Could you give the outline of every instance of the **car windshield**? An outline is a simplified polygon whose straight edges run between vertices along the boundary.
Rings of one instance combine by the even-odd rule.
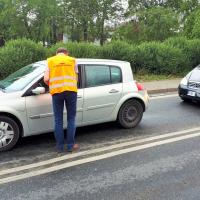
[[[6,78],[5,79],[0,81],[0,89],[5,92],[13,92],[22,90],[37,77],[44,72],[45,68],[45,65],[33,64],[32,64],[22,68],[10,75]]]
[[[193,71],[190,77],[190,81],[200,82],[200,68],[198,67],[194,70]]]

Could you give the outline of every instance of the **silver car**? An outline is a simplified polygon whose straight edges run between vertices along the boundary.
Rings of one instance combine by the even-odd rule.
[[[79,72],[77,110],[77,126],[83,126],[111,121],[118,121],[121,126],[125,128],[133,128],[141,121],[143,114],[147,107],[149,99],[147,92],[143,87],[134,80],[131,68],[130,63],[123,61],[96,59],[77,59]],[[8,150],[14,147],[20,137],[24,137],[53,131],[54,128],[51,96],[48,87],[44,84],[43,79],[44,72],[47,66],[46,61],[41,61],[29,65],[15,72],[0,82],[0,151]],[[64,121],[64,126],[67,127],[66,112],[65,110]]]
[[[178,87],[178,93],[180,97],[183,101],[187,101],[200,102],[200,65],[199,65],[196,67],[185,76],[181,81]]]

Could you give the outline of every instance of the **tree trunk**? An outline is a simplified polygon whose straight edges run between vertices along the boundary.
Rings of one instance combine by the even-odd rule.
[[[87,21],[84,21],[83,24],[83,33],[84,41],[88,41],[88,25]]]
[[[0,47],[1,47],[5,45],[5,41],[3,37],[0,37]]]
[[[104,44],[105,40],[104,25],[104,14],[103,16],[100,29],[100,45],[102,46]]]

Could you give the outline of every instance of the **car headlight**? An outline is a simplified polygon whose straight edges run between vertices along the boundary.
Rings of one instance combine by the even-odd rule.
[[[180,84],[186,86],[187,86],[188,80],[185,76],[181,81]]]

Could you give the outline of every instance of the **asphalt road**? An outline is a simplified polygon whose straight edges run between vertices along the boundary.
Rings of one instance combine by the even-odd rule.
[[[182,103],[178,97],[171,97],[152,99],[149,107],[141,123],[137,128],[129,130],[120,129],[113,123],[87,127],[78,129],[77,134],[77,140],[81,146],[80,155],[72,154],[70,159],[64,158],[56,163],[36,168],[31,168],[18,173],[19,177],[27,176],[27,178],[16,181],[17,178],[15,172],[6,172],[2,176],[1,171],[9,168],[52,158],[61,158],[53,151],[54,141],[52,134],[50,134],[23,139],[13,151],[0,154],[0,178],[6,182],[4,183],[0,181],[0,188],[1,200],[8,199],[31,199],[35,200],[40,199],[85,199],[139,199],[143,200],[172,199],[199,199],[200,195],[200,134],[199,105]],[[49,173],[44,172],[47,167],[50,171],[53,167],[57,168],[60,167],[60,170]],[[36,172],[41,176],[35,176]],[[9,175],[12,179],[7,179]]]
[[[141,122],[136,128],[132,129],[122,129],[115,123],[109,123],[79,128],[77,130],[77,134],[76,141],[81,145],[81,150],[85,150],[92,149],[111,144],[120,142],[124,140],[135,140],[146,137],[163,134],[167,133],[191,128],[200,126],[200,122],[199,118],[200,114],[200,106],[192,103],[191,104],[185,103],[180,100],[178,96],[162,98],[162,95],[161,98],[151,99],[150,104],[148,110],[144,114],[143,118]],[[42,135],[23,138],[18,144],[12,151],[0,153],[0,169],[18,166],[22,164],[27,164],[40,161],[52,158],[56,156],[55,147],[55,143],[53,133],[45,134]]]

